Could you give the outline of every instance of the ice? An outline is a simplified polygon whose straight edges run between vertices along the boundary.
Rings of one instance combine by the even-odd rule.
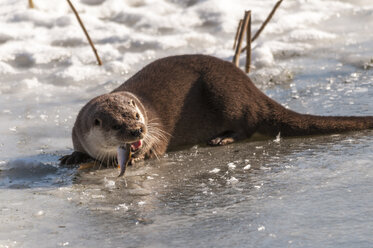
[[[262,226],[259,226],[257,230],[260,231],[264,231],[265,230],[265,226],[261,225]]]
[[[38,211],[35,215],[37,216],[41,216],[45,214],[46,213],[42,210]]]
[[[7,74],[11,74],[15,73],[15,71],[12,66],[11,66],[8,64],[1,61],[0,62],[0,73],[4,75],[4,74],[6,75]]]
[[[306,41],[310,41],[315,40],[313,41],[323,40],[334,39],[338,36],[336,35],[331,33],[325,32],[315,29],[311,29],[303,30],[305,29],[301,29],[299,30],[295,30],[290,32],[288,41],[299,42],[299,41],[303,42]]]
[[[275,139],[274,140],[275,143],[280,143],[281,141],[281,133],[278,133]]]
[[[274,63],[274,58],[270,48],[267,46],[260,46],[256,48],[254,54],[253,54],[255,57],[254,61],[254,65],[259,68],[267,67],[271,67]]]
[[[126,211],[130,208],[124,203],[123,204],[119,204],[116,208],[115,206],[115,211],[123,210]]]
[[[220,169],[219,168],[215,168],[212,170],[210,170],[210,173],[216,173],[220,172]]]
[[[232,162],[231,162],[227,164],[228,168],[232,170],[236,168],[236,164]]]
[[[235,184],[239,182],[240,181],[236,178],[232,176],[232,178],[231,176],[228,180],[227,178],[227,183],[230,184]]]

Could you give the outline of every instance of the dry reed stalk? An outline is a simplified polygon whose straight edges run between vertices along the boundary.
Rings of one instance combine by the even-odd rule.
[[[245,69],[246,73],[248,73],[250,72],[251,58],[251,11],[249,11],[248,16],[248,23],[246,31],[247,43],[246,48],[247,46],[246,58],[246,62]]]
[[[239,33],[240,29],[241,31],[243,21],[244,20],[240,19],[236,32],[233,46],[233,51],[236,47],[237,41]]]
[[[29,0],[28,3],[29,1],[29,8],[34,8],[33,0]]]
[[[238,43],[236,47],[235,54],[232,61],[238,68],[239,66],[239,59],[241,52],[241,47],[244,35],[244,31],[247,30],[247,27],[249,19],[249,15],[250,11],[245,11],[244,20],[243,18],[243,23],[240,30],[238,39]]]
[[[255,34],[251,41],[253,42],[254,40],[258,38],[258,37],[264,29],[265,27],[271,19],[276,11],[278,7],[279,7],[283,0],[279,0],[275,5],[270,13],[267,17],[266,19],[258,30]],[[243,52],[245,51],[247,47],[245,47],[240,51]]]
[[[73,5],[70,0],[67,0],[67,1],[75,15],[80,25],[84,32],[91,47],[96,57],[99,66],[100,65],[101,67],[102,63],[102,62],[92,41],[81,19],[80,18],[78,13]]]

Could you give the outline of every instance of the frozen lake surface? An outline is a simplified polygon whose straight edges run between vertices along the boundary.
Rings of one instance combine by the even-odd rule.
[[[224,147],[212,148],[201,145],[168,154],[159,160],[141,162],[130,168],[124,178],[117,179],[118,171],[111,168],[81,171],[58,168],[58,158],[72,151],[70,132],[79,109],[91,98],[114,89],[146,64],[163,56],[187,53],[204,53],[231,60],[233,39],[237,24],[245,9],[253,10],[253,31],[257,30],[275,2],[269,1],[226,1],[132,0],[74,0],[105,64],[101,67],[95,66],[95,59],[73,15],[64,1],[34,0],[37,9],[27,9],[27,1],[3,0],[0,6],[0,247],[251,247],[373,247],[373,131],[286,139],[246,141]],[[373,115],[373,4],[369,0],[313,1],[294,0],[284,2],[253,47],[253,69],[250,76],[259,88],[285,106],[298,112],[325,115]]]

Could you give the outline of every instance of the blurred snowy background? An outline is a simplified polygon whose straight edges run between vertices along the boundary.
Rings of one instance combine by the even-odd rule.
[[[50,151],[71,148],[70,131],[77,112],[86,101],[96,95],[108,92],[123,82],[135,72],[153,60],[169,55],[189,53],[200,53],[213,55],[226,60],[231,60],[233,55],[232,44],[238,21],[243,15],[244,9],[252,9],[253,33],[257,30],[274,5],[276,1],[223,1],[211,0],[207,1],[151,0],[91,0],[73,1],[91,36],[103,61],[104,66],[97,66],[95,58],[75,17],[65,1],[34,0],[35,9],[29,9],[27,1],[15,0],[1,0],[0,8],[0,159],[12,158],[20,154],[32,154],[46,150]],[[360,68],[372,66],[372,51],[373,9],[371,1],[319,1],[296,0],[283,2],[272,20],[258,39],[253,45],[253,69],[251,75],[259,87],[270,82],[279,84],[294,77],[307,64],[291,63],[292,58],[319,56],[321,50],[323,58],[337,59],[339,67],[346,64]]]

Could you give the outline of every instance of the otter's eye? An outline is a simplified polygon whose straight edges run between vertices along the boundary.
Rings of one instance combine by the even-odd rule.
[[[111,127],[113,128],[111,129],[117,130],[121,129],[121,126],[119,125],[115,125]]]
[[[139,114],[137,112],[136,114],[136,120],[139,120],[140,118]]]
[[[99,119],[95,119],[94,121],[94,125],[97,126],[101,126],[101,120]]]

